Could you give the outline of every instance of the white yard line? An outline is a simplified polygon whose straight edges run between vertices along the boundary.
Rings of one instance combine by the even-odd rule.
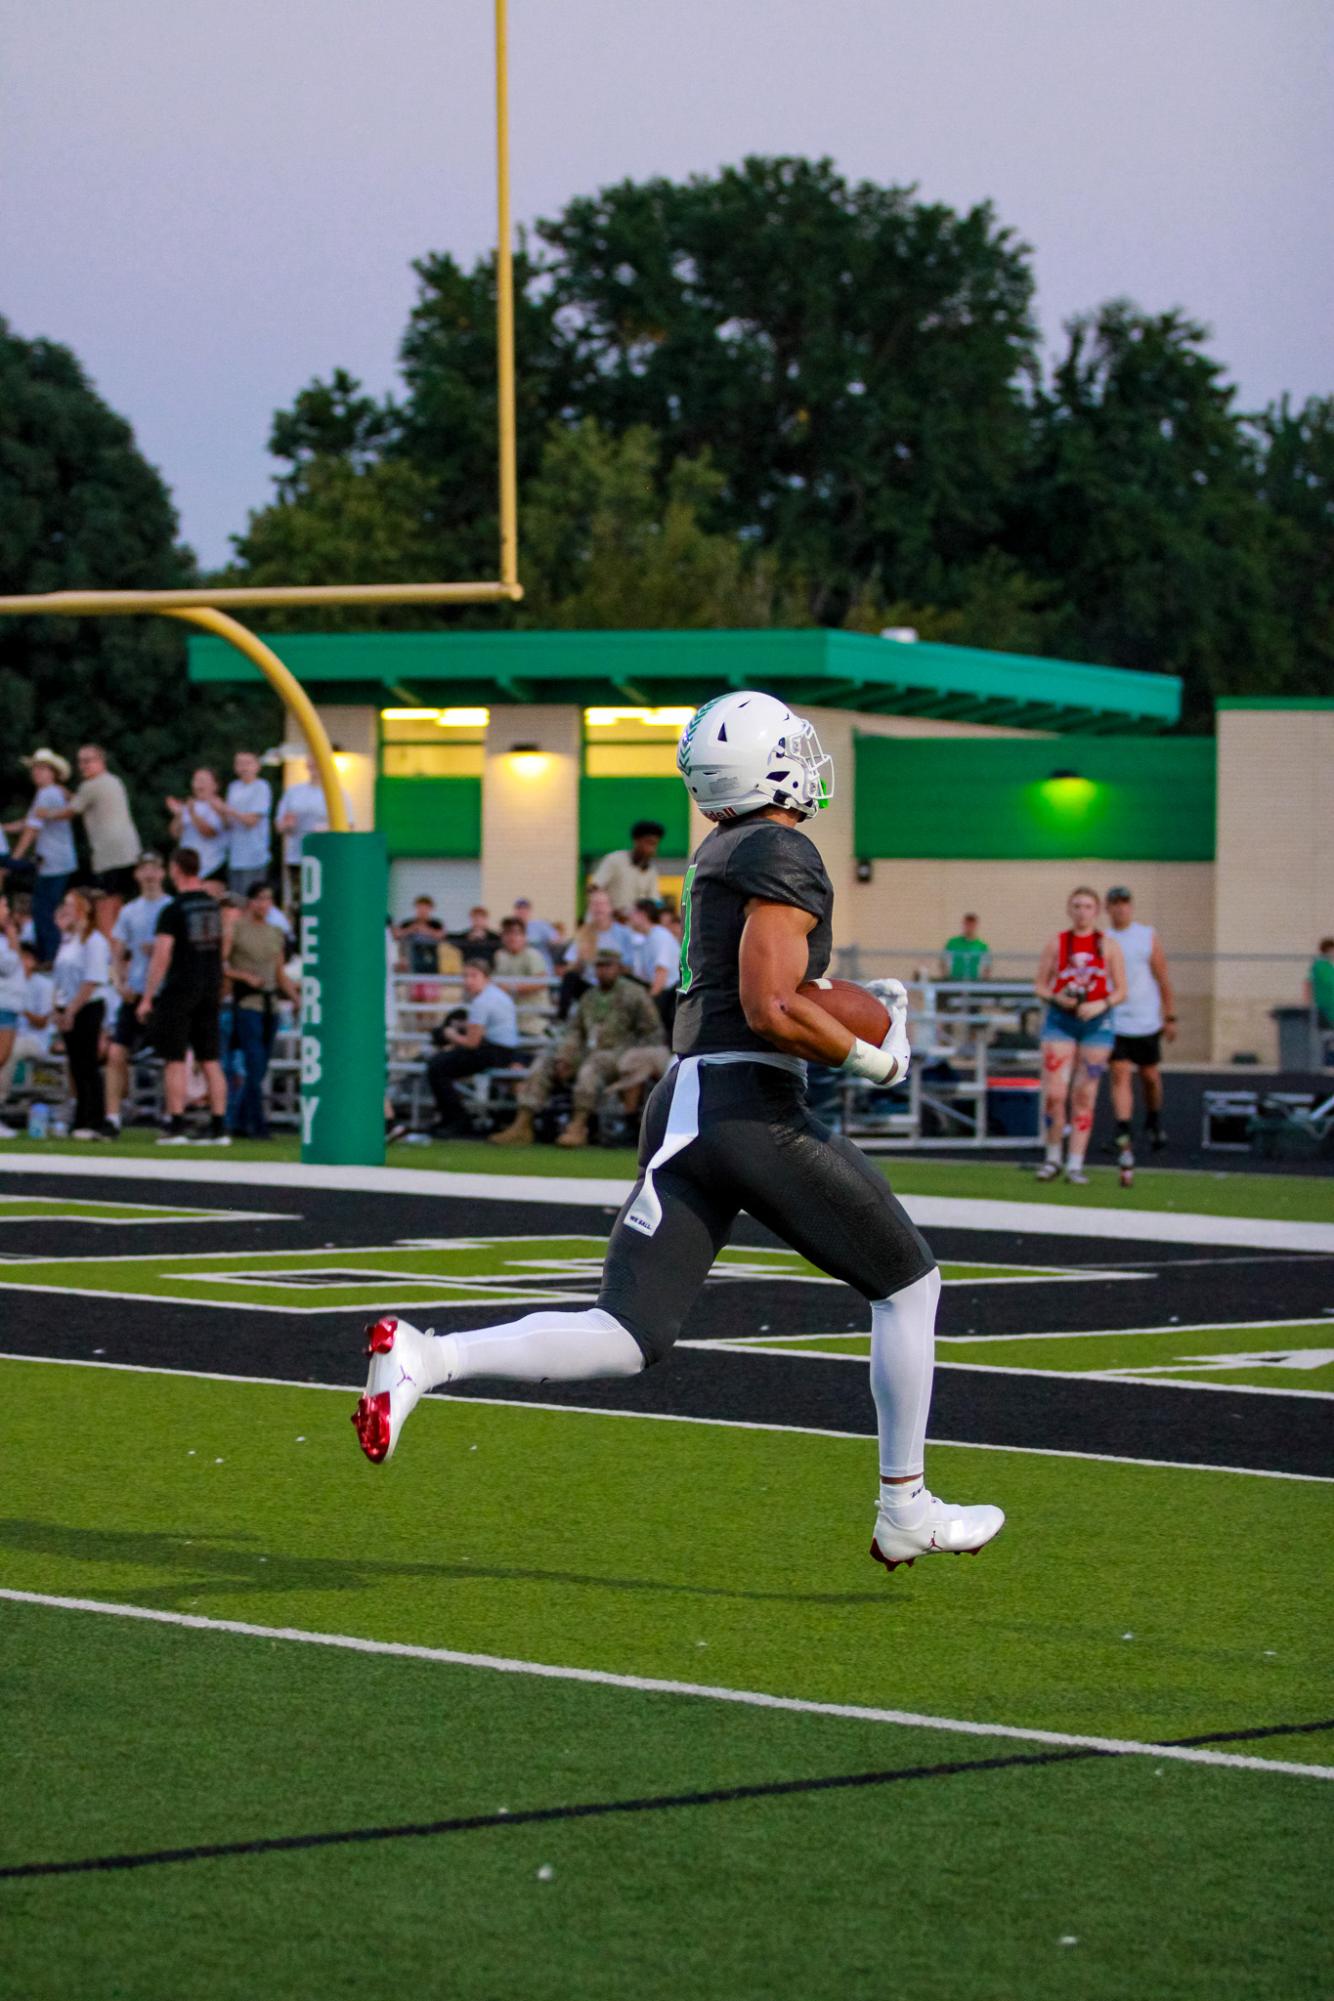
[[[294,1163],[183,1159],[175,1152],[170,1160],[59,1155],[7,1154],[0,1151],[0,1173],[83,1176],[233,1186],[304,1188],[361,1193],[411,1194],[472,1200],[616,1209],[631,1189],[627,1180],[490,1174],[474,1175],[433,1170],[311,1166]],[[1275,1250],[1334,1251],[1334,1220],[1327,1224],[1126,1210],[1110,1207],[1060,1207],[1042,1202],[907,1194],[899,1198],[919,1226],[1067,1237],[1099,1237],[1121,1242],[1181,1243]]]
[[[491,1408],[655,1422],[691,1424],[797,1436],[855,1440],[865,1445],[874,1434],[868,1432],[650,1411],[640,1411],[495,1397],[468,1396],[456,1399],[461,1409],[473,1404]],[[1334,1477],[1250,1467],[1187,1462],[1056,1448],[987,1443],[931,1436],[929,1444],[963,1450],[997,1451],[1149,1468],[1225,1474],[1317,1484],[1334,1484]],[[320,1391],[354,1398],[357,1386],[148,1365],[113,1362],[98,1358],[45,1357],[0,1352],[0,1363],[7,1362],[189,1378],[224,1383]],[[438,1393],[437,1402],[451,1401]]]
[[[0,1599],[50,1609],[114,1617],[192,1630],[339,1649],[353,1652],[499,1673],[729,1703],[751,1708],[783,1711],[982,1738],[994,1738],[1122,1756],[1146,1756],[1158,1760],[1325,1780],[1334,1779],[1334,1767],[1277,1760],[1207,1748],[1171,1745],[937,1716],[885,1708],[821,1701],[588,1668],[582,1668],[287,1627],[274,1627],[126,1604],[0,1588]]]

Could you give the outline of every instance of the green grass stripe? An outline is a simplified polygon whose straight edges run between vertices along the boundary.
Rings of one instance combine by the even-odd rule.
[[[872,1442],[428,1400],[419,1410],[393,1463],[376,1470],[358,1456],[348,1418],[352,1400],[302,1389],[4,1363],[9,1520],[0,1531],[0,1581],[17,1588],[832,1701],[1143,1740],[1309,1718],[1327,1698],[1323,1635],[1308,1613],[1309,1566],[1334,1513],[1325,1489],[1218,1474],[938,1448],[931,1457],[934,1483],[953,1498],[999,1501],[1011,1517],[1001,1541],[980,1558],[937,1560],[885,1579],[866,1558],[876,1488]],[[59,1439],[59,1482],[51,1477],[52,1441]]]
[[[873,1157],[898,1192],[1019,1201],[1070,1207],[1113,1206],[1132,1211],[1154,1211],[1334,1223],[1334,1199],[1328,1174],[1265,1175],[1236,1171],[1141,1169],[1131,1189],[1121,1190],[1116,1169],[1093,1166],[1088,1188],[1034,1183],[1032,1163],[944,1160],[895,1155]],[[551,1145],[500,1149],[485,1142],[452,1141],[391,1148],[387,1158],[392,1166],[468,1173],[634,1179],[636,1158],[629,1149],[559,1149]],[[19,1139],[0,1145],[0,1155],[78,1154],[94,1173],[100,1160],[124,1157],[162,1157],[151,1131],[132,1131],[112,1146]],[[268,1142],[236,1141],[228,1151],[187,1155],[243,1165],[251,1161],[297,1162],[300,1148],[295,1138],[282,1137]]]
[[[529,2001],[671,2001],[910,1992],[921,2000],[1118,2000],[1132,1990],[1162,2001],[1216,2001],[1244,1966],[1247,2001],[1303,2001],[1320,1993],[1325,1787],[1128,1759],[959,1775],[868,1789],[159,1868],[139,1873],[4,1883],[7,1988],[28,2001],[123,1993],[141,2001],[251,2001],[256,1992],[362,2001],[368,1989],[480,2001],[520,1993]],[[0,1850],[6,1862],[359,1827],[939,1764],[942,1739],[834,1719],[732,1710],[697,1702],[350,1656],[10,1606],[0,1630],[0,1670],[26,1724],[4,1736]],[[1014,1747],[978,1741],[972,1757]]]
[[[1037,1369],[1062,1374],[1121,1372],[1138,1377],[1262,1387],[1281,1391],[1334,1393],[1334,1360],[1301,1367],[1253,1362],[1220,1369],[1210,1358],[1222,1355],[1283,1357],[1306,1350],[1327,1355],[1334,1346],[1334,1321],[1300,1324],[1277,1323],[1271,1328],[1238,1326],[1183,1330],[1167,1328],[1145,1332],[1112,1331],[1063,1337],[1050,1335],[967,1340],[954,1337],[938,1342],[937,1362],[978,1367]],[[775,1337],[743,1345],[748,1349],[838,1354],[870,1359],[870,1335],[841,1333]],[[1190,1366],[1195,1357],[1203,1366]]]
[[[583,1291],[596,1296],[606,1251],[605,1236],[475,1238],[426,1246],[396,1245],[309,1250],[93,1256],[6,1260],[0,1267],[0,1286],[151,1298],[226,1307],[261,1306],[276,1310],[323,1311],[439,1305],[497,1304],[565,1298]],[[791,1250],[729,1246],[720,1253],[711,1283],[772,1278],[830,1283],[806,1260]],[[989,1281],[1028,1273],[1023,1266],[944,1266],[946,1282]],[[335,1274],[366,1272],[365,1282],[333,1283]],[[1054,1267],[1032,1267],[1032,1276],[1053,1276]]]
[[[0,1223],[29,1220],[46,1220],[101,1223],[126,1222],[130,1223],[205,1222],[230,1219],[228,1212],[175,1206],[85,1200],[77,1198],[11,1196],[0,1192]]]

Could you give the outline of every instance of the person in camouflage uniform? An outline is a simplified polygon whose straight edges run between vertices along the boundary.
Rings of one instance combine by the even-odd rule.
[[[573,1078],[574,1113],[556,1143],[571,1148],[588,1144],[590,1119],[603,1092],[616,1080],[626,1050],[666,1044],[658,1011],[644,988],[624,976],[620,952],[604,947],[595,955],[596,985],[583,995],[561,1041],[544,1051],[517,1092],[518,1111],[513,1124],[491,1137],[494,1144],[531,1143],[534,1139],[534,1115],[548,1103],[556,1084]]]

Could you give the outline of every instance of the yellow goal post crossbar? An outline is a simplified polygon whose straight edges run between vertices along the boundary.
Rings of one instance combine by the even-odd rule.
[[[23,595],[0,595],[0,616],[85,616],[165,614],[202,626],[235,646],[258,667],[300,722],[319,773],[333,832],[349,830],[329,737],[306,693],[270,647],[217,607],[249,608],[490,603],[516,602],[523,595],[518,576],[513,264],[509,169],[507,0],[494,0],[496,70],[497,178],[497,353],[499,578],[484,581],[191,588],[160,590],[65,590]]]

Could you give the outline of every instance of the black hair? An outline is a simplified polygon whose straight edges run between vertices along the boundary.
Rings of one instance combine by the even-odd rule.
[[[176,867],[188,876],[194,877],[199,874],[200,858],[197,850],[182,845],[175,850],[172,859]]]
[[[641,820],[634,823],[631,829],[631,840],[637,840],[651,836],[656,836],[660,839],[665,838],[665,827],[660,823],[650,820]]]

